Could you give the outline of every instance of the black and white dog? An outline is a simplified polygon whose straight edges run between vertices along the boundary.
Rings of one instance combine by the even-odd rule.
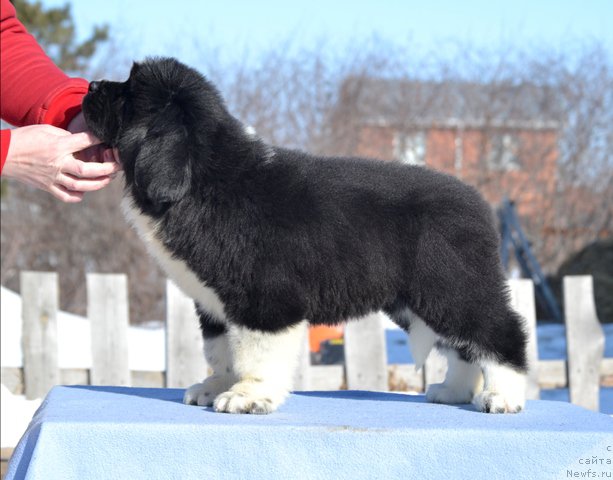
[[[199,73],[173,59],[152,59],[134,65],[127,82],[94,81],[83,103],[84,116],[93,133],[110,146],[118,148],[125,175],[124,212],[168,275],[197,303],[205,346],[205,357],[215,373],[186,391],[185,404],[213,405],[218,412],[263,413],[273,412],[287,397],[307,324],[333,324],[382,310],[410,334],[411,349],[420,365],[435,344],[450,360],[445,382],[428,387],[427,400],[444,403],[474,403],[482,412],[519,412],[525,404],[526,338],[521,317],[511,309],[498,253],[498,238],[489,207],[474,189],[449,176],[424,168],[356,158],[324,158],[265,144],[229,113],[217,89]]]

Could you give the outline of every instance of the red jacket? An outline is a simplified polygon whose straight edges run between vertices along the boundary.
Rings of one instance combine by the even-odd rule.
[[[13,125],[20,126],[45,123],[65,129],[70,121],[80,112],[82,99],[87,92],[88,81],[78,78],[70,78],[60,70],[44,52],[33,36],[29,34],[23,25],[16,17],[13,5],[7,0],[0,0],[0,118]],[[4,166],[10,143],[10,130],[1,130],[0,153],[1,167]]]

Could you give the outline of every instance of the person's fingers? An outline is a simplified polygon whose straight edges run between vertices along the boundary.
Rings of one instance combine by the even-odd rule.
[[[109,176],[90,179],[81,179],[65,173],[60,173],[56,180],[56,184],[65,187],[68,191],[75,192],[90,192],[100,190],[109,184],[111,180]]]
[[[72,135],[71,132],[67,131],[67,130],[50,125],[46,124],[41,124],[39,125],[35,125],[39,130],[51,135],[55,136],[64,137],[68,137]],[[26,128],[28,127],[23,127]]]
[[[81,201],[83,197],[83,193],[71,191],[60,185],[53,185],[49,188],[49,192],[56,198],[64,202],[69,203],[77,203]]]
[[[60,169],[62,173],[68,174],[80,178],[87,178],[91,179],[108,176],[120,170],[119,166],[114,162],[105,162],[101,163],[91,162],[85,162],[74,158],[70,158],[65,160]]]
[[[110,164],[110,168],[113,170],[111,175],[115,174],[123,170],[122,165],[117,162],[113,160],[110,161],[106,161],[106,160],[102,163],[109,164]]]
[[[108,148],[104,150],[103,155],[103,160],[106,162],[115,162],[120,165],[118,150],[115,148]]]
[[[90,132],[81,132],[69,135],[62,138],[63,144],[67,152],[72,153],[80,151],[92,146],[102,143],[102,141],[96,137]]]

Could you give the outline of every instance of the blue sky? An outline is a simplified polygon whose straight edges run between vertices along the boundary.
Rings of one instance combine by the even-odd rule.
[[[328,48],[341,47],[353,41],[360,41],[375,35],[392,42],[407,42],[430,51],[448,40],[460,40],[483,48],[501,44],[526,48],[544,44],[554,46],[566,44],[568,40],[598,39],[605,44],[610,53],[613,49],[613,0],[426,0],[420,1],[404,0],[354,1],[342,0],[233,0],[219,1],[177,0],[173,2],[149,0],[71,0],[79,36],[85,36],[96,23],[108,23],[114,36],[122,46],[123,54],[131,59],[138,59],[148,55],[175,55],[186,61],[197,46],[218,48],[229,58],[241,58],[246,49],[252,54],[271,49],[280,42],[291,40],[293,46],[310,48],[325,38]],[[42,0],[45,6],[63,5],[68,0]]]

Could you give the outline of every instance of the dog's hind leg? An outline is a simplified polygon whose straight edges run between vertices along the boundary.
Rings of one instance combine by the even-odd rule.
[[[207,378],[201,383],[197,383],[188,388],[185,392],[183,402],[187,404],[205,406],[212,406],[215,398],[221,393],[227,390],[236,382],[237,378],[234,372],[228,336],[225,326],[212,321],[210,316],[198,307],[198,312],[200,316],[200,323],[204,341],[204,355],[207,363],[213,371],[212,375]]]
[[[483,371],[484,383],[483,391],[475,396],[472,403],[482,412],[491,413],[516,413],[521,411],[524,407],[525,402],[526,380],[526,372],[492,360],[484,360],[480,362]]]
[[[306,328],[306,320],[276,332],[265,332],[231,324],[228,330],[228,337],[233,360],[234,369],[239,381],[215,399],[214,404],[215,410],[219,412],[265,414],[274,411],[286,398],[292,385],[293,377]]]
[[[456,404],[465,403],[470,403],[473,399],[476,393],[480,392],[483,387],[483,378],[480,366],[466,361],[461,358],[459,353],[455,350],[450,348],[440,348],[439,350],[447,359],[448,366],[446,376],[444,382],[439,384],[433,384],[429,386],[426,395],[427,400],[434,403]]]
[[[395,312],[388,312],[388,315],[403,329],[408,333],[408,341],[410,350],[415,362],[416,371],[423,367],[425,361],[438,339],[437,334],[416,314],[408,308],[403,308]]]
[[[481,351],[479,356],[479,348],[483,348],[484,342],[474,351],[475,363],[479,364],[483,371],[484,383],[483,391],[475,396],[473,403],[479,410],[489,413],[516,413],[524,409],[526,394],[526,379],[528,368],[526,349],[527,338],[522,317],[508,305],[499,315],[503,320],[493,332],[490,328],[487,339],[494,348],[488,353]]]
[[[415,363],[416,369],[421,369],[432,348],[436,345],[440,352],[447,357],[448,367],[444,383],[430,385],[427,391],[426,397],[429,402],[450,404],[461,403],[470,403],[476,393],[482,389],[482,377],[481,368],[462,359],[456,350],[440,346],[439,336],[416,314],[406,307],[392,316],[396,322],[409,333],[409,344]]]
[[[429,401],[437,403],[467,403],[471,401],[481,411],[488,413],[515,413],[522,410],[525,403],[527,363],[526,356],[526,334],[523,327],[523,320],[509,305],[505,296],[494,290],[485,300],[477,304],[479,308],[461,311],[451,309],[447,310],[448,317],[434,320],[419,316],[407,308],[390,314],[399,325],[409,331],[409,341],[417,367],[421,366],[434,344],[442,346],[441,351],[448,359],[448,368],[444,383],[429,386],[426,396]]]
[[[445,345],[454,345],[461,357],[452,360],[445,382],[428,393],[428,398],[434,401],[444,401],[449,386],[460,385],[468,378],[470,387],[474,386],[477,375],[476,367],[480,368],[483,374],[483,388],[481,392],[476,391],[472,402],[480,411],[488,413],[516,413],[522,410],[525,404],[526,390],[526,376],[528,368],[525,349],[526,338],[521,317],[507,306],[487,312],[494,315],[496,319],[486,317],[474,318],[475,324],[482,326],[472,334],[463,337],[457,334],[451,337],[443,335]],[[465,390],[462,400],[467,400],[469,391]]]

